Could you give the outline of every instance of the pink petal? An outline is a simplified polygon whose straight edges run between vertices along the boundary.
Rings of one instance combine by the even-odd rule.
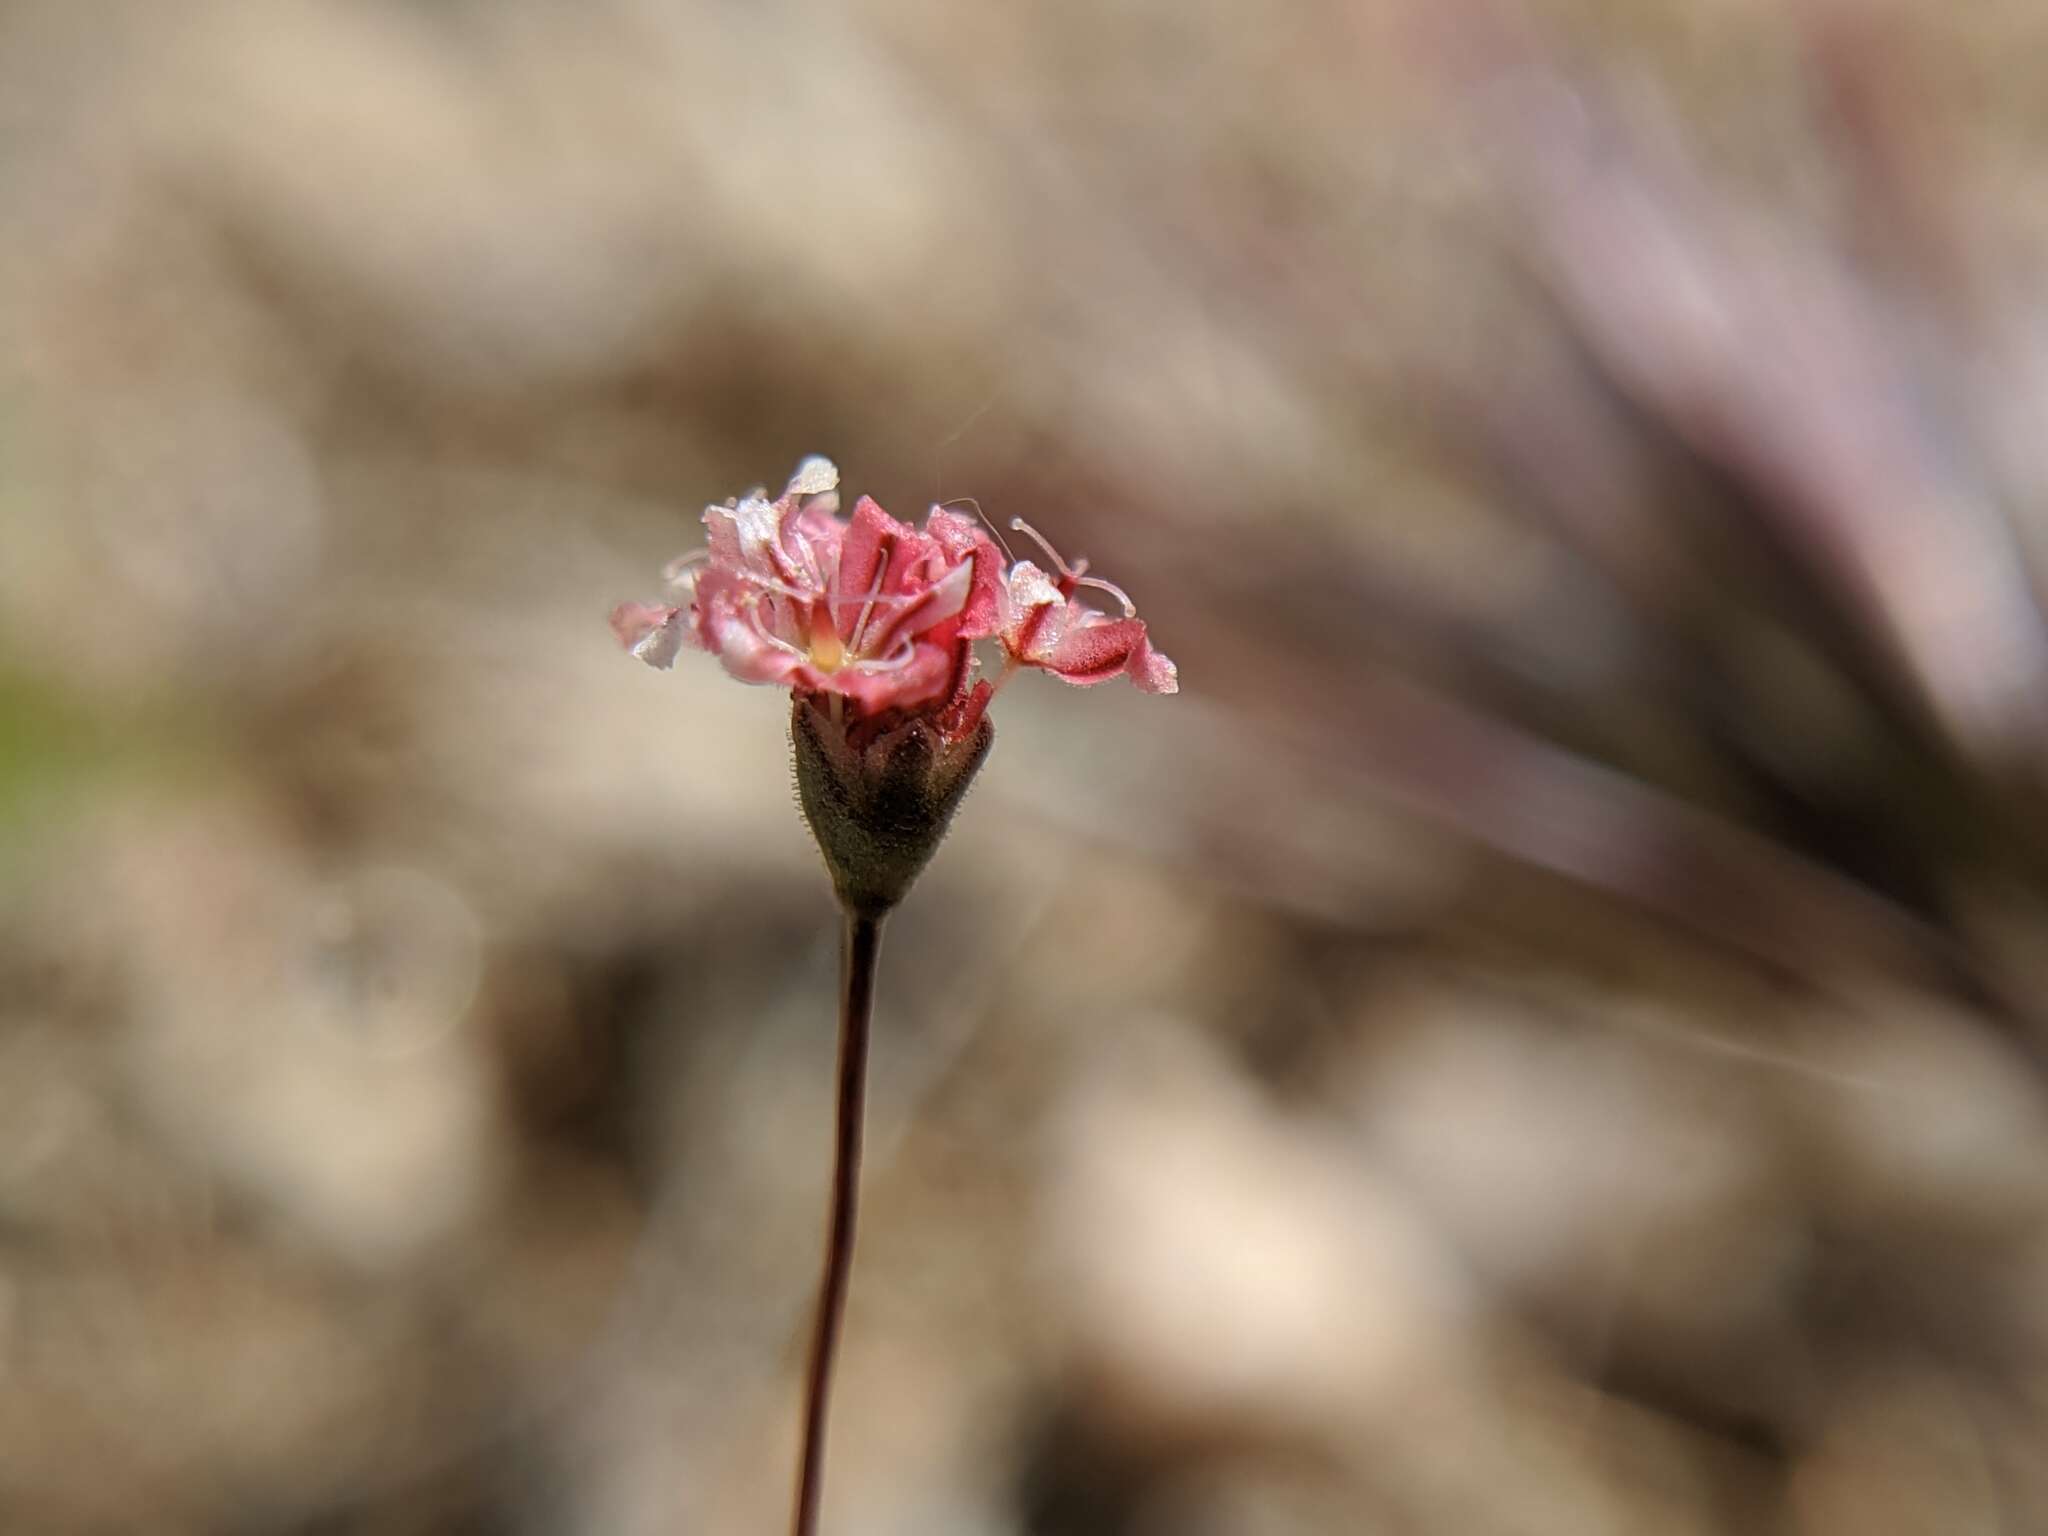
[[[1141,650],[1149,654],[1144,621],[1133,619],[1109,619],[1089,613],[1082,622],[1066,625],[1049,643],[1024,658],[1028,664],[1038,666],[1073,684],[1085,686],[1108,681],[1124,673]],[[1174,683],[1170,669],[1162,680],[1155,670],[1154,680]],[[1170,686],[1150,691],[1172,691]]]
[[[841,638],[850,640],[864,610],[868,609],[867,596],[886,592],[885,570],[904,541],[915,537],[912,530],[889,515],[867,495],[856,502],[850,524],[842,539],[837,568],[836,619]]]
[[[757,497],[748,497],[732,506],[706,506],[703,517],[714,564],[761,579],[780,579],[772,554],[780,530],[771,504]]]
[[[690,615],[700,643],[719,657],[727,671],[740,680],[753,683],[779,683],[788,681],[797,670],[805,666],[808,658],[786,642],[779,644],[760,621],[761,600],[758,592],[741,577],[715,565],[701,577]]]
[[[705,507],[702,518],[707,534],[707,544],[713,564],[735,570],[744,570],[747,564],[747,555],[741,538],[736,506],[712,506]]]
[[[929,702],[943,694],[953,679],[954,659],[947,647],[919,642],[904,665],[885,670],[855,664],[824,676],[816,686],[819,690],[840,693],[856,702],[866,714],[878,714],[889,709],[909,709]]]
[[[1041,645],[1051,642],[1045,631],[1049,624],[1058,626],[1069,605],[1050,577],[1030,561],[1019,561],[1010,571],[1007,585],[1001,591],[1000,637],[1008,653],[1021,660],[1030,661]]]
[[[771,503],[754,494],[731,506],[707,506],[703,516],[714,563],[766,585],[785,587],[806,592],[821,591],[823,583],[813,550],[800,524],[796,501],[787,498]]]
[[[787,543],[804,552],[803,565],[816,573],[815,586],[822,588],[840,564],[842,543],[848,527],[834,515],[830,506],[821,498],[807,501],[786,523],[784,536]]]
[[[994,634],[999,623],[1002,557],[994,543],[975,519],[937,508],[927,516],[926,529],[950,562],[973,561],[972,587],[960,614],[959,634],[973,640]]]
[[[1172,695],[1178,693],[1178,672],[1176,664],[1162,653],[1154,651],[1147,640],[1141,639],[1128,664],[1129,673],[1136,687],[1145,692],[1162,695]]]
[[[920,596],[879,623],[871,621],[863,638],[862,651],[869,656],[885,655],[897,645],[899,636],[922,637],[962,612],[972,591],[973,563],[969,561],[954,567]],[[945,641],[953,637],[947,635],[934,638]]]

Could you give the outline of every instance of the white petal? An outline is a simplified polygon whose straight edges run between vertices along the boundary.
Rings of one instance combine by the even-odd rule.
[[[652,667],[663,670],[671,668],[684,642],[684,626],[679,616],[653,629],[632,648],[631,654]]]
[[[820,494],[835,489],[839,482],[839,474],[835,464],[826,457],[812,455],[801,461],[790,481],[785,494],[808,495]]]
[[[1021,608],[1031,608],[1064,601],[1062,595],[1049,575],[1030,561],[1018,561],[1009,572],[1008,594],[1011,602]]]

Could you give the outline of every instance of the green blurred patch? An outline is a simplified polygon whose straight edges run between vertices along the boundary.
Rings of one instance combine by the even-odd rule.
[[[212,763],[203,731],[181,711],[164,706],[136,710],[132,702],[117,708],[0,661],[0,893],[25,878],[33,883],[42,858],[95,802],[117,797],[143,786],[159,787],[181,781]]]
[[[0,658],[0,881],[23,866],[20,856],[71,822],[93,802],[144,788],[174,787],[213,777],[220,765],[217,723],[191,698],[173,693],[149,699],[105,700]]]
[[[115,730],[84,708],[76,698],[41,678],[15,671],[0,663],[0,837],[13,841],[84,792],[107,780],[123,756]]]
[[[190,698],[172,696],[108,698],[36,669],[0,646],[0,882],[24,868],[20,854],[74,818],[90,801],[142,778],[155,782],[178,777],[197,760],[208,761],[209,723]],[[30,468],[32,440],[26,403],[0,386],[0,529],[18,529],[25,523],[37,478]]]

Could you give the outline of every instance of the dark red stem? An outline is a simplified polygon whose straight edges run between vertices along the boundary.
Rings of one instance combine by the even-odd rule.
[[[872,1000],[879,953],[882,917],[847,912],[842,952],[837,1118],[830,1226],[805,1387],[802,1447],[793,1524],[793,1536],[815,1536],[822,1486],[829,1399],[854,1254],[863,1130],[866,1074]]]

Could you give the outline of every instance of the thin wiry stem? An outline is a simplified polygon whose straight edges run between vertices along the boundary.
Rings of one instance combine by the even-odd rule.
[[[842,951],[837,1121],[829,1232],[806,1380],[801,1456],[792,1529],[795,1536],[815,1536],[822,1485],[829,1396],[854,1254],[864,1114],[866,1067],[873,993],[879,953],[882,917],[847,912]]]

